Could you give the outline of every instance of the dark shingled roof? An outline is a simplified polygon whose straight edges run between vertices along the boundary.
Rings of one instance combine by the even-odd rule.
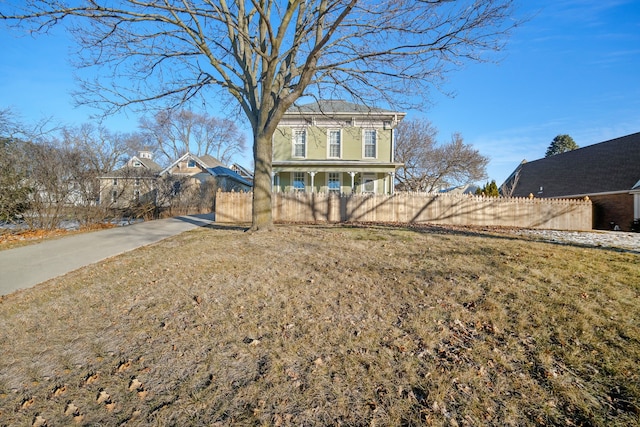
[[[538,160],[521,164],[507,180],[506,186],[518,174],[516,186],[513,196],[518,197],[525,197],[532,193],[535,197],[555,197],[580,196],[601,193],[629,191],[640,181],[640,132]]]
[[[297,106],[296,104],[287,110],[286,114],[332,114],[336,113],[351,114],[405,114],[383,109],[352,103],[342,100],[321,100],[316,102]]]

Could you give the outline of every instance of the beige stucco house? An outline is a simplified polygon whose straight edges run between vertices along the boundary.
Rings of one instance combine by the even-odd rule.
[[[117,209],[126,208],[134,204],[155,202],[156,192],[156,180],[162,168],[153,160],[151,151],[140,151],[138,155],[131,158],[123,167],[103,176],[99,178],[100,184],[100,203],[104,206]]]
[[[273,137],[273,192],[295,191],[320,192],[393,194],[396,169],[403,164],[395,161],[395,126],[405,117],[405,113],[397,112],[355,104],[344,101],[321,101],[292,107],[285,113]]]

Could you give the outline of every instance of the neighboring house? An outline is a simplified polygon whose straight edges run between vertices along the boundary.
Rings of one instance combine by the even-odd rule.
[[[183,178],[183,180],[175,180],[176,183],[201,186],[208,182],[214,183],[217,190],[228,192],[233,191],[239,192],[251,190],[252,183],[221,163],[215,158],[209,155],[197,156],[188,152],[159,173],[159,177],[170,176],[176,178]]]
[[[148,151],[140,151],[138,156],[133,156],[123,167],[103,176],[99,178],[100,182],[100,204],[115,208],[125,208],[129,207],[133,204],[155,202],[156,192],[156,180],[163,167],[153,161],[152,153]]]
[[[594,205],[593,227],[597,229],[611,229],[617,227],[622,230],[630,230],[634,219],[640,218],[640,133],[636,133],[534,161],[521,163],[501,187],[503,193],[516,197],[575,198],[589,197]]]
[[[459,186],[452,187],[440,190],[439,193],[444,193],[458,195],[475,195],[476,191],[479,187],[473,184],[468,184]]]
[[[404,118],[406,114],[340,101],[321,101],[309,104],[291,107],[283,116],[273,137],[273,191],[288,191],[393,194],[396,169],[403,164],[395,161],[395,126]]]
[[[100,204],[113,208],[122,209],[130,208],[140,204],[150,204],[167,207],[172,203],[189,203],[204,207],[211,206],[215,191],[251,191],[251,182],[243,178],[210,155],[198,156],[187,153],[164,169],[153,161],[151,152],[141,151],[138,156],[132,157],[125,166],[113,172],[100,177]]]
[[[254,180],[253,174],[250,170],[236,163],[235,163],[230,166],[231,170],[235,172],[243,178],[248,181],[252,183],[253,183],[253,178]]]

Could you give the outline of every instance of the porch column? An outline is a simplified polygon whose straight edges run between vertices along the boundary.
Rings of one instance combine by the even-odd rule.
[[[389,175],[390,183],[390,187],[389,194],[392,195],[394,194],[395,180],[395,172],[389,172],[388,175]]]
[[[275,185],[275,192],[280,192],[280,185],[279,172],[273,172],[273,179],[272,190]]]
[[[349,174],[351,177],[351,192],[354,193],[355,191],[355,176],[357,172],[349,172]]]
[[[308,172],[311,177],[311,192],[313,193],[315,191],[314,186],[314,178],[317,172]]]

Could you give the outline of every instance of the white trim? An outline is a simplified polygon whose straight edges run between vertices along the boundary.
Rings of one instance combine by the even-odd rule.
[[[375,173],[362,173],[361,176],[361,191],[362,193],[373,194],[377,194],[378,180],[377,174]],[[366,183],[370,178],[373,185],[373,187],[372,191],[366,191]]]
[[[292,171],[294,172],[290,172],[290,185],[294,192],[295,191],[305,191],[306,193],[307,187],[307,173],[302,171]],[[304,188],[296,188],[295,185],[295,175],[297,174],[301,174],[303,179]]]
[[[330,180],[330,175],[333,174],[337,174],[338,176],[338,188],[337,192],[342,194],[342,175],[344,175],[340,172],[326,172],[326,182],[327,192],[334,192],[337,190],[331,190],[329,186]]]
[[[327,159],[342,159],[343,155],[343,140],[342,129],[331,128],[327,130]],[[331,136],[332,132],[338,132],[339,142],[339,152],[338,156],[331,156]]]
[[[373,128],[362,128],[362,159],[378,159],[379,139],[377,129]],[[366,156],[366,136],[368,132],[373,132],[375,139],[375,143],[374,147],[375,149],[375,153],[373,157],[369,156]]]
[[[546,198],[555,199],[580,198],[582,197],[589,196],[589,197],[596,196],[614,195],[621,194],[632,194],[635,192],[631,190],[618,190],[620,191],[615,191],[595,193],[585,193],[581,194],[567,195],[548,197]]]
[[[636,219],[640,218],[640,193],[636,193],[633,195],[634,199],[634,219]]]
[[[307,129],[300,127],[292,127],[291,144],[291,157],[294,159],[305,159],[307,156],[307,148],[308,144],[307,137]],[[296,155],[296,134],[301,131],[304,136],[303,156]]]
[[[188,161],[191,160],[195,161],[196,165],[200,167],[203,171],[207,171],[208,166],[203,163],[201,159],[193,154],[189,152],[187,152],[164,169],[159,173],[159,177],[169,172],[181,162],[187,162],[187,169],[194,169],[188,167]],[[176,172],[175,174],[181,174]]]

